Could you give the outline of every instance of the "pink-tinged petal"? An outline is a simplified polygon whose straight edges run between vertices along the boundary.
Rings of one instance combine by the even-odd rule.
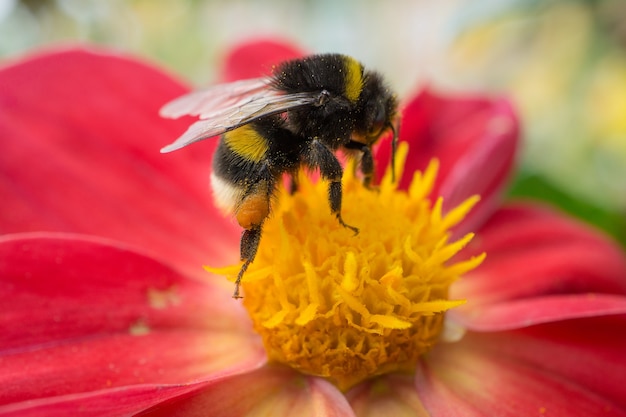
[[[400,131],[400,140],[408,142],[410,146],[404,174],[400,182],[401,188],[407,188],[416,170],[424,171],[432,157],[440,160],[440,169],[432,196],[444,196],[444,210],[453,208],[472,195],[481,195],[481,201],[457,229],[458,233],[473,230],[491,214],[498,204],[500,192],[505,184],[512,167],[519,136],[518,120],[512,106],[507,100],[475,97],[453,97],[439,96],[427,89],[422,91],[405,106]],[[390,158],[390,150],[387,137],[377,149],[377,160],[380,165],[379,174],[383,172]]]
[[[305,51],[290,43],[273,39],[266,39],[262,40],[256,40],[240,44],[231,49],[225,58],[221,79],[224,82],[230,82],[238,80],[253,78],[271,74],[273,66],[287,60],[298,58],[305,55]]]
[[[626,335],[618,330],[625,325],[624,317],[574,320],[511,332],[482,334],[470,333],[459,343],[437,346],[417,373],[416,384],[418,392],[432,416],[498,415],[503,417],[536,415],[581,416],[626,416],[626,399],[623,395],[626,371],[624,356],[626,349]]]
[[[265,358],[260,350],[255,351],[250,347],[239,347],[247,342],[227,334],[223,337],[212,332],[205,334],[197,330],[168,330],[156,329],[146,335],[137,335],[129,331],[125,334],[96,335],[86,340],[52,341],[53,346],[34,347],[33,351],[17,353],[7,352],[0,356],[1,382],[3,386],[0,405],[18,403],[35,399],[56,397],[76,393],[84,393],[107,388],[159,383],[180,384],[211,379],[218,376],[257,368],[264,363]]]
[[[92,417],[118,417],[124,415],[133,415],[154,405],[184,395],[202,388],[207,383],[205,382],[182,385],[143,385],[117,388],[106,390],[27,401],[20,403],[0,406],[0,415],[4,417],[37,417],[41,416],[52,417],[61,417],[81,415]]]
[[[467,298],[468,304],[458,310],[472,309],[489,304],[522,299],[555,295],[598,293],[621,295],[626,294],[626,257],[618,245],[597,231],[554,210],[543,206],[518,203],[502,207],[485,225],[462,256],[468,256],[486,251],[488,257],[479,268],[467,274],[451,288],[451,297]]]
[[[240,305],[230,297],[230,292],[183,276],[170,267],[147,256],[107,241],[49,234],[4,236],[0,241],[0,299],[4,300],[0,319],[0,404],[136,384],[184,383],[223,373],[255,368],[266,361],[264,351]]]
[[[444,379],[431,374],[431,370],[419,364],[416,379],[417,392],[421,399],[425,408],[431,417],[485,417],[491,415],[491,410],[484,410],[473,404],[467,396],[454,391],[454,386]],[[502,417],[507,417],[503,414]]]
[[[484,332],[499,331],[526,327],[542,323],[546,323],[575,318],[592,317],[619,314],[626,314],[626,296],[620,296],[588,293],[583,295],[561,295],[532,298],[485,305],[474,308],[468,308],[450,313],[455,321],[462,326],[471,330]]]
[[[431,417],[424,408],[415,388],[413,377],[397,375],[387,375],[362,384],[347,393],[346,395],[357,417],[384,417],[388,416],[401,417]]]
[[[626,363],[625,359],[626,345],[626,315],[590,318],[547,324],[509,332],[482,334],[474,334],[474,341],[470,338],[468,342],[477,343],[477,349],[493,349],[495,354],[511,357],[515,361],[528,363],[531,367],[562,376],[564,380],[574,381],[617,404],[619,409],[626,410],[626,398],[623,394],[626,383]]]
[[[174,417],[178,416],[191,417],[233,417],[253,415],[265,416],[332,417],[348,417],[354,415],[345,397],[331,384],[319,378],[303,376],[290,369],[274,367],[265,367],[250,373],[226,377],[212,382],[200,391],[186,397],[157,406],[139,415],[155,417],[160,416]]]
[[[162,156],[159,149],[179,136],[187,127],[189,120],[165,120],[157,112],[163,104],[186,91],[185,87],[156,69],[136,61],[110,53],[84,50],[69,50],[32,56],[0,70],[0,194],[3,198],[0,214],[0,234],[42,230],[94,234],[137,245],[196,274],[202,274],[201,264],[220,264],[237,260],[239,229],[213,207],[208,182],[211,154],[216,142],[208,141],[192,149]]]

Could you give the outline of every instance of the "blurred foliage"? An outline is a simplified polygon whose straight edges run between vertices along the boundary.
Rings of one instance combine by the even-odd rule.
[[[545,178],[526,172],[522,172],[518,174],[510,188],[508,196],[515,199],[528,197],[535,199],[540,199],[559,207],[564,211],[576,217],[583,218],[589,223],[597,227],[613,237],[626,247],[626,212],[622,212],[612,211],[597,205],[590,201],[578,199],[552,184]]]
[[[407,91],[415,86],[428,65],[443,54],[452,29],[446,22],[459,0],[444,0],[436,2],[421,0],[396,0],[389,2],[374,0],[157,0],[0,0],[0,57],[15,55],[27,50],[52,44],[84,42],[95,43],[148,58],[197,84],[205,84],[215,79],[215,70],[224,52],[235,43],[251,38],[276,37],[289,40],[313,52],[340,52],[350,54],[385,73],[399,91]]]
[[[458,17],[458,32],[452,48],[453,85],[476,90],[509,93],[520,110],[524,139],[520,163],[521,171],[511,190],[511,195],[539,198],[553,203],[566,211],[600,227],[621,241],[625,242],[626,218],[626,0],[510,0],[496,8],[496,1],[479,2],[484,6],[478,11],[468,3]]]
[[[525,170],[546,178],[557,187],[580,199],[589,200],[609,211],[624,212],[626,206],[626,2],[622,0],[583,1],[569,0],[565,1],[518,1],[499,15],[467,15],[453,49],[456,80],[461,85],[483,90],[510,92],[521,112],[525,137],[522,165]]]

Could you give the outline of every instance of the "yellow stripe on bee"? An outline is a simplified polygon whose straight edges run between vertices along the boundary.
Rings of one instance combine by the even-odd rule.
[[[252,162],[259,162],[263,160],[268,149],[268,145],[267,140],[249,125],[245,125],[226,133],[224,136],[224,142],[233,152]]]
[[[345,95],[350,101],[355,102],[357,101],[361,93],[363,86],[363,70],[361,64],[355,59],[350,57],[346,57],[345,60],[346,78]]]

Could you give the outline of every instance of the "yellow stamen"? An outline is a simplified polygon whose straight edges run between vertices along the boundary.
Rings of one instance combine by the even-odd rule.
[[[370,377],[390,372],[405,372],[414,370],[419,357],[430,350],[438,341],[442,331],[445,311],[463,304],[464,300],[448,300],[448,287],[463,274],[476,267],[484,260],[484,254],[466,260],[450,261],[474,236],[470,234],[450,243],[450,228],[459,223],[476,203],[479,197],[472,197],[453,209],[443,213],[441,197],[433,203],[429,200],[439,165],[434,159],[424,173],[416,173],[407,192],[399,191],[387,172],[377,192],[365,189],[348,166],[344,178],[343,219],[361,230],[358,235],[340,225],[329,210],[326,181],[314,183],[304,176],[300,179],[300,191],[292,195],[282,192],[274,205],[271,218],[266,221],[257,257],[243,277],[244,304],[262,338],[270,360],[286,364],[302,372],[325,377],[344,390]],[[210,269],[235,277],[240,267]],[[405,161],[408,146],[398,148],[398,160]]]

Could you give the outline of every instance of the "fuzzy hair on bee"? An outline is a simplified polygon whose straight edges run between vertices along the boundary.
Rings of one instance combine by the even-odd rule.
[[[217,136],[221,137],[213,158],[211,179],[216,205],[235,217],[243,230],[240,247],[242,265],[235,283],[234,298],[240,298],[240,282],[248,267],[254,260],[260,242],[263,224],[271,212],[272,197],[283,175],[290,175],[294,183],[299,168],[318,170],[322,179],[328,182],[328,195],[330,210],[340,224],[357,234],[359,229],[344,222],[341,213],[343,168],[336,156],[338,149],[361,158],[359,167],[365,187],[370,187],[374,172],[372,147],[385,132],[392,131],[392,173],[397,137],[396,119],[398,102],[395,95],[387,86],[380,74],[367,69],[354,58],[339,54],[320,54],[287,61],[277,65],[270,76],[216,85],[204,90],[192,92],[167,103],[159,112],[163,117],[174,118],[185,116],[199,117],[177,140],[161,149],[162,153],[174,151],[198,141]]]

